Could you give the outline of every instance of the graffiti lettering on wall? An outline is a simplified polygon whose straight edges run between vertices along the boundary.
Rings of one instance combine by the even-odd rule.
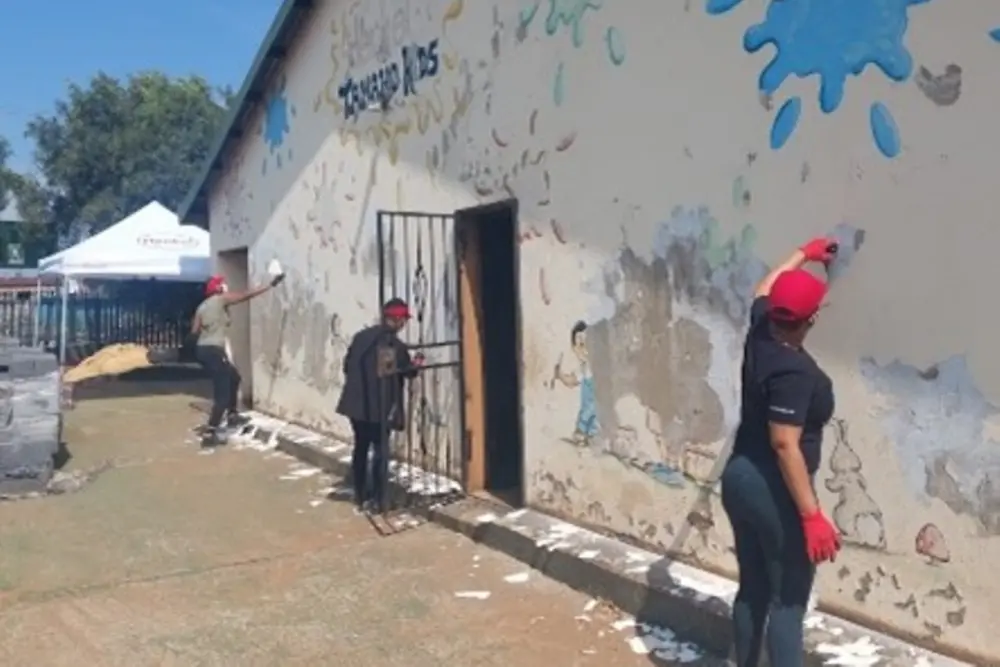
[[[440,138],[426,156],[427,170],[432,171],[432,162],[443,160],[454,143],[458,121],[465,116],[471,103],[474,90],[483,86],[489,75],[485,69],[473,71],[450,42],[449,35],[457,30],[465,8],[465,0],[452,0],[438,17],[422,5],[405,0],[383,0],[363,3],[358,0],[341,19],[329,26],[334,44],[330,51],[330,74],[314,99],[313,110],[318,113],[324,105],[331,108],[338,117],[345,117],[345,110],[338,92],[346,74],[353,71],[350,65],[366,66],[374,60],[382,65],[390,63],[401,44],[412,43],[412,34],[427,34],[435,29],[439,35],[440,72],[421,95],[403,96],[397,91],[395,98],[400,107],[392,116],[382,115],[374,122],[359,126],[349,123],[342,124],[339,129],[341,145],[345,147],[352,143],[360,155],[366,142],[383,150],[390,164],[395,165],[400,157],[401,144],[408,136],[419,135],[426,138],[440,130]],[[382,11],[383,19],[370,21],[370,25],[387,24],[390,9],[393,23],[399,23],[400,29],[395,28],[381,41],[377,60],[373,57],[362,58],[352,49],[354,30],[351,26],[360,12]],[[397,64],[400,91],[404,74]],[[456,76],[443,76],[454,71]],[[405,21],[400,12],[406,12]]]
[[[266,100],[260,132],[269,149],[269,156],[274,158],[274,165],[280,169],[283,165],[285,159],[291,160],[293,154],[291,148],[285,146],[285,141],[291,129],[291,121],[296,115],[296,107],[289,102],[285,91],[287,80],[283,75]],[[267,174],[268,160],[266,156],[262,163],[261,174]]]
[[[407,45],[402,47],[399,61],[388,63],[363,77],[356,79],[349,75],[338,89],[338,97],[343,106],[345,119],[355,118],[364,110],[373,105],[387,105],[400,93],[404,98],[417,94],[417,83],[423,80],[435,77],[440,69],[439,40],[435,39],[424,45]]]
[[[763,23],[749,27],[744,35],[744,49],[753,54],[769,44],[775,48],[776,55],[760,74],[758,86],[767,99],[777,92],[790,75],[801,77],[818,75],[820,79],[819,106],[824,113],[831,113],[841,107],[848,76],[858,76],[869,65],[874,65],[890,79],[899,82],[907,80],[913,72],[913,60],[903,42],[907,32],[909,6],[923,4],[930,0],[842,0],[832,3],[828,0],[770,0]],[[869,123],[874,142],[880,152],[888,158],[896,157],[902,148],[899,133],[893,116],[885,105],[877,101],[870,104]],[[793,97],[785,101],[775,116],[771,132],[771,147],[777,150],[784,146],[797,128],[802,106],[800,98]],[[723,14],[741,4],[743,0],[706,0],[706,11],[711,14]]]

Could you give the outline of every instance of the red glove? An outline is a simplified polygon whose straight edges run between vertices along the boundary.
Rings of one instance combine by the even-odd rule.
[[[836,240],[828,237],[818,237],[808,242],[799,249],[803,254],[807,261],[829,263],[834,257],[838,248],[838,244]]]
[[[840,548],[841,544],[838,532],[821,510],[818,509],[812,513],[802,517],[802,524],[805,540],[806,551],[811,562],[816,563],[833,560]]]

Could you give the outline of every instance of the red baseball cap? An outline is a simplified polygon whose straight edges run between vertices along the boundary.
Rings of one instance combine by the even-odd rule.
[[[205,291],[206,295],[210,296],[220,291],[225,282],[225,278],[221,275],[216,274],[210,277],[207,281]]]
[[[791,322],[807,320],[819,310],[827,291],[827,284],[805,269],[796,269],[782,272],[774,282],[769,295],[768,311],[770,318]]]
[[[383,313],[385,317],[391,317],[405,319],[410,319],[411,313],[408,304],[403,300],[399,298],[392,298],[383,305]]]

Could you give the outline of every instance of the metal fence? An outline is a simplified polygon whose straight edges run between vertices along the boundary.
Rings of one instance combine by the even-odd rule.
[[[188,300],[166,301],[151,298],[137,299],[118,296],[75,295],[68,296],[66,312],[67,347],[85,347],[93,350],[114,343],[134,343],[152,347],[182,347],[189,330],[194,307]],[[23,345],[32,345],[35,339],[36,313],[39,345],[54,351],[58,349],[62,312],[62,297],[57,294],[42,295],[40,300],[34,292],[0,293],[0,337],[15,338]]]

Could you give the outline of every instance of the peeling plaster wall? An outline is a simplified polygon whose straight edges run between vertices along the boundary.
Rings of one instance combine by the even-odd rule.
[[[341,382],[340,362],[351,333],[375,320],[378,296],[374,213],[380,208],[442,212],[512,196],[519,198],[526,480],[531,504],[732,570],[731,537],[711,482],[738,416],[737,379],[748,294],[768,265],[814,234],[835,232],[844,242],[830,303],[811,339],[812,350],[835,381],[838,402],[816,486],[848,544],[836,565],[821,568],[820,598],[927,639],[1000,656],[989,610],[1000,605],[1000,586],[990,569],[1000,558],[1000,356],[993,353],[997,316],[990,305],[998,278],[993,168],[1000,138],[991,128],[1000,76],[1000,45],[989,36],[1000,15],[990,4],[872,0],[872,11],[821,12],[819,0],[676,2],[589,0],[526,0],[520,3],[382,0],[325,3],[291,55],[209,202],[214,249],[249,246],[252,280],[263,281],[266,262],[276,255],[291,272],[284,286],[250,306],[255,398],[260,409],[346,436],[345,426],[333,413]],[[423,79],[394,93],[389,112],[351,115],[339,93],[347,77],[392,83],[404,46],[423,47]],[[833,20],[844,45],[811,34]]]

